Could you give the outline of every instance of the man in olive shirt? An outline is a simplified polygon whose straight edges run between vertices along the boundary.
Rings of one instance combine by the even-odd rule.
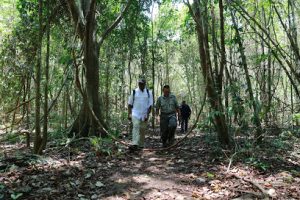
[[[176,112],[178,113],[178,116],[180,116],[180,111],[178,103],[176,97],[172,94],[170,94],[170,89],[169,85],[165,85],[163,88],[163,95],[161,96],[157,99],[156,108],[156,115],[159,115],[159,109],[160,111],[160,121],[161,137],[163,145],[163,147],[166,147],[173,144],[175,140],[175,133],[177,125],[177,121]]]

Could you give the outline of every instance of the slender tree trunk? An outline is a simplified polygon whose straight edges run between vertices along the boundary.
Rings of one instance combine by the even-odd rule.
[[[62,114],[63,118],[63,128],[66,129],[67,129],[68,113],[68,102],[67,98],[68,100],[67,93],[67,87],[64,92],[63,103],[63,116]]]
[[[155,4],[153,0],[152,4],[151,17],[151,38],[152,46],[151,50],[152,66],[152,85],[153,87],[152,92],[153,98],[153,102],[155,102],[155,93],[156,95],[155,88],[155,52],[157,41],[155,43],[154,38],[154,6]],[[153,131],[155,127],[155,115],[154,106],[152,106],[152,122],[151,120]]]
[[[46,56],[45,76],[44,95],[44,113],[43,130],[42,143],[39,149],[39,154],[42,154],[42,152],[46,147],[48,136],[48,97],[48,93],[49,75],[49,67],[50,49],[50,24],[48,19],[46,29],[47,29],[46,34],[47,39]]]
[[[131,93],[132,89],[132,79],[131,66],[133,54],[132,56],[132,51],[130,48],[129,52],[128,63],[128,68],[127,66],[128,70],[129,82],[128,86],[129,84],[129,93]]]
[[[110,81],[111,75],[110,71],[111,59],[111,54],[110,47],[107,47],[106,51],[107,59],[107,63],[105,69],[105,114],[106,123],[109,124],[110,118],[109,111],[110,113],[110,106],[109,102],[110,96],[109,97],[110,89]]]
[[[254,119],[254,123],[256,126],[256,138],[258,142],[261,142],[262,138],[262,129],[260,120],[259,115],[259,111],[256,100],[255,100],[253,92],[252,86],[248,69],[247,62],[244,50],[242,39],[239,32],[238,27],[235,16],[234,15],[232,10],[231,13],[232,20],[236,34],[237,42],[239,47],[239,51],[241,56],[241,63],[243,67],[247,84],[249,95],[250,100],[253,108],[254,114],[253,113]]]
[[[294,108],[293,93],[293,89],[294,88],[290,87],[290,92],[291,106],[291,115],[293,118],[294,114]],[[292,129],[294,129],[294,123],[292,119]]]
[[[165,76],[166,74],[165,80],[167,84],[170,84],[170,74],[169,70],[170,72],[169,67],[170,69],[169,62],[169,46],[168,41],[165,41],[165,66],[166,72]]]
[[[31,127],[29,126],[30,122],[30,116],[31,106],[31,102],[29,100],[30,100],[31,96],[31,92],[30,94],[31,88],[30,90],[31,86],[31,73],[28,73],[27,80],[26,88],[27,92],[27,99],[29,102],[26,105],[26,128],[27,130]]]
[[[143,75],[145,75],[147,70],[147,64],[146,60],[147,56],[147,38],[148,40],[147,35],[147,33],[144,33],[143,36],[143,41],[140,45],[141,61],[141,70]]]
[[[41,152],[39,151],[42,141],[41,131],[40,118],[41,96],[40,94],[41,88],[41,74],[42,54],[42,0],[39,0],[39,26],[38,51],[37,56],[36,75],[36,79],[35,84],[36,90],[35,109],[35,135],[34,148],[34,152],[35,154],[39,154]]]
[[[121,63],[123,64],[121,64],[122,68],[121,66],[120,77],[121,81],[120,94],[120,111],[122,111],[126,109],[128,107],[125,104],[125,86],[124,88],[125,84],[125,65],[126,57],[125,48],[124,51],[122,53]]]

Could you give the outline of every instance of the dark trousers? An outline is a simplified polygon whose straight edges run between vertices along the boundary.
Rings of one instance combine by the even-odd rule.
[[[161,138],[163,145],[171,144],[174,142],[175,138],[175,132],[177,124],[177,122],[176,115],[161,115],[160,118],[161,137]]]
[[[188,120],[190,119],[182,117],[181,120],[181,130],[182,132],[187,131],[188,127]]]

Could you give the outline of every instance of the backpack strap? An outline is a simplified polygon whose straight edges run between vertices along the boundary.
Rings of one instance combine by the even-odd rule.
[[[134,106],[135,94],[135,90],[133,90],[133,97],[132,108]]]

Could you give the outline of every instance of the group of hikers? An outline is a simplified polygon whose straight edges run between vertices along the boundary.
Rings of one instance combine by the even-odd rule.
[[[160,116],[160,129],[161,135],[162,147],[165,148],[175,143],[175,133],[177,126],[177,121],[179,121],[181,126],[181,132],[186,132],[188,128],[188,122],[191,115],[191,110],[184,100],[181,105],[179,105],[176,96],[171,93],[169,85],[164,85],[162,90],[163,94],[162,96],[158,97],[155,107],[156,117]],[[138,81],[138,87],[134,89],[129,97],[128,104],[128,119],[132,121],[132,143],[130,147],[130,151],[135,151],[140,150],[144,148],[145,133],[147,126],[148,119],[152,109],[153,103],[153,97],[152,93],[146,86],[146,79],[142,76]]]

